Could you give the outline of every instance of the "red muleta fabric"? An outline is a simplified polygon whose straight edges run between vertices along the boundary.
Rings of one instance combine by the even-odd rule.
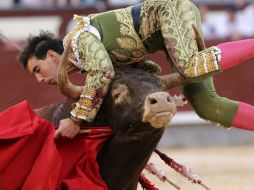
[[[54,140],[54,126],[48,121],[41,118],[34,113],[26,101],[24,101],[8,109],[0,114],[0,189],[11,190],[16,190],[20,189],[25,190],[58,190],[62,189],[75,190],[106,190],[108,189],[101,177],[99,171],[99,167],[96,161],[97,154],[101,149],[104,143],[111,137],[112,131],[108,130],[102,131],[98,129],[91,128],[91,133],[79,135],[73,139],[61,138]],[[108,127],[102,127],[108,129]]]

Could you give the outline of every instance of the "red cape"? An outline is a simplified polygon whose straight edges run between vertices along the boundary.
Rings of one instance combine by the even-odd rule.
[[[73,139],[61,138],[54,140],[54,126],[48,121],[41,118],[34,113],[26,101],[24,101],[8,109],[0,114],[0,189],[17,190],[17,189],[28,190],[53,190],[60,189],[79,190],[83,189],[90,190],[107,190],[107,186],[102,179],[99,172],[99,167],[96,161],[97,154],[101,149],[106,140],[110,138],[112,132],[110,130],[102,132],[93,128],[90,133],[79,135]]]

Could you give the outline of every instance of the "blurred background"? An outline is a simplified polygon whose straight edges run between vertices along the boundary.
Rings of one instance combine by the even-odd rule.
[[[170,125],[167,129],[159,145],[176,158],[188,164],[193,166],[217,189],[225,190],[230,189],[249,190],[253,188],[254,184],[253,180],[254,176],[254,133],[235,129],[227,130],[216,126],[200,119],[193,111],[190,105],[188,104],[180,109]],[[143,1],[137,0],[22,0],[1,0],[0,7],[0,32],[6,36],[16,44],[22,47],[29,34],[37,35],[41,29],[48,30],[56,34],[57,37],[63,38],[73,25],[72,20],[73,14],[87,15],[88,14],[110,10],[136,4]],[[202,17],[202,26],[207,47],[223,42],[228,41],[250,38],[254,37],[254,0],[192,0],[198,7]],[[17,59],[19,52],[12,44],[1,38],[0,41],[0,111],[26,99],[34,109],[39,107],[59,101],[64,99],[57,87],[37,83],[33,77],[18,64]],[[218,94],[232,99],[249,103],[254,105],[254,78],[253,74],[254,70],[254,59],[214,77],[214,81]],[[170,69],[162,53],[158,52],[150,58],[161,65],[164,74],[170,73]],[[215,186],[221,184],[232,184],[231,178],[224,177],[234,173],[238,176],[235,184],[229,187],[225,186]],[[198,189],[196,186],[191,186],[187,183],[187,190]],[[216,178],[216,177],[222,170],[227,173],[223,176]],[[172,93],[180,94],[181,92],[177,89],[173,89]],[[239,181],[239,175],[249,175],[241,178],[244,181]],[[241,174],[237,173],[240,169],[244,171]],[[214,169],[207,170],[208,165]],[[161,185],[162,189],[169,189]],[[186,184],[186,182],[178,181],[181,183]],[[228,167],[223,169],[224,165]],[[216,172],[214,168],[219,169]],[[210,178],[212,174],[214,178]]]
[[[143,1],[137,0],[127,0],[123,1],[117,0],[34,0],[2,0],[0,6],[0,32],[6,36],[15,43],[22,47],[27,37],[31,34],[36,35],[41,30],[48,30],[54,33],[58,37],[62,38],[70,31],[73,24],[72,20],[73,14],[87,15],[92,13],[105,11],[136,4]],[[250,38],[254,37],[254,1],[246,0],[194,0],[193,2],[199,7],[202,18],[202,25],[207,47],[226,41]],[[19,52],[14,45],[0,38],[0,87],[1,91],[0,102],[0,111],[25,99],[35,108],[55,102],[63,98],[56,87],[38,83],[18,64],[17,59]],[[209,144],[229,144],[233,143],[254,144],[254,139],[252,134],[248,132],[242,132],[235,134],[235,130],[228,131],[217,127],[210,127],[210,124],[198,118],[189,104],[180,109],[172,124],[172,128],[169,134],[173,137],[167,138],[160,145],[188,146],[196,146],[202,142],[202,145]],[[216,76],[214,80],[218,93],[222,96],[249,103],[254,105],[254,82],[253,73],[254,67],[253,60],[252,60]],[[158,52],[150,58],[161,65],[164,74],[170,73],[170,69],[162,53]],[[187,138],[173,134],[181,129],[187,131],[189,135],[193,136],[190,143]],[[201,133],[209,134],[209,136],[198,136],[197,130]],[[181,93],[178,89],[174,89],[172,93],[180,94]],[[215,135],[218,140],[214,141]],[[177,126],[176,130],[173,126]],[[208,129],[211,132],[207,133]]]

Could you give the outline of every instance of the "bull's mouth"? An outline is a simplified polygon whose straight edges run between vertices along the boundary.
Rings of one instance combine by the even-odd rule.
[[[157,128],[162,128],[167,126],[170,122],[175,114],[176,113],[168,112],[170,111],[166,111],[164,112],[160,112],[153,115],[148,118],[146,118],[145,122],[151,123],[152,127]]]
[[[160,112],[154,115],[156,116],[153,117],[158,117],[165,116],[169,115],[169,116],[173,115],[172,112],[164,111],[166,112]]]

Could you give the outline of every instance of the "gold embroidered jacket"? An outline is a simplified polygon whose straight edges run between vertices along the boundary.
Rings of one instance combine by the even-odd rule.
[[[180,72],[188,79],[194,79],[207,76],[219,71],[220,51],[217,47],[210,48],[202,52],[197,52],[197,47],[194,33],[192,28],[192,24],[196,25],[200,30],[200,18],[199,13],[194,5],[189,0],[147,0],[141,4],[136,6],[90,15],[87,17],[75,16],[77,24],[73,30],[65,37],[64,42],[68,39],[72,39],[72,51],[69,56],[72,59],[76,60],[84,69],[87,73],[87,76],[84,88],[79,100],[71,113],[75,117],[89,121],[93,120],[102,102],[103,98],[106,94],[110,83],[114,75],[113,62],[115,67],[119,67],[139,62],[146,59],[147,55],[163,49],[170,63],[174,63]],[[133,25],[137,25],[133,20],[133,11],[134,7],[138,12],[138,29]],[[156,67],[152,62],[150,67]]]

